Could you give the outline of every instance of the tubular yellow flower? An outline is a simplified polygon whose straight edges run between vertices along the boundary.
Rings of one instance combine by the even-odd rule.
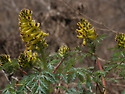
[[[32,40],[33,38],[34,37],[30,37],[27,35],[22,37],[23,39],[23,41],[28,42]]]
[[[34,64],[37,59],[36,56],[37,58],[37,53],[33,53],[33,55],[31,50],[28,51],[24,51],[24,53],[21,53],[19,57],[18,58],[18,62],[20,66],[20,67],[25,68],[29,68],[33,67]]]
[[[79,22],[76,24],[80,27],[79,28],[78,30],[77,28],[75,32],[78,33],[77,37],[79,38],[83,38],[83,45],[87,45],[86,44],[88,40],[92,40],[96,39],[97,35],[98,36],[95,31],[95,28],[93,27],[91,27],[91,25],[87,20],[83,19],[82,18],[81,22]]]
[[[123,33],[118,33],[116,36],[115,41],[116,41],[118,46],[124,48],[125,48],[125,34]]]
[[[19,28],[21,32],[20,34],[21,34],[23,41],[25,41],[27,43],[26,46],[28,50],[33,49],[34,45],[36,47],[38,42],[42,43],[43,47],[46,47],[47,46],[47,42],[46,44],[44,37],[49,35],[49,34],[44,32],[39,29],[40,23],[36,23],[34,19],[33,21],[31,16],[32,12],[32,11],[28,9],[22,9],[19,15]]]
[[[66,57],[65,56],[69,49],[68,46],[64,45],[60,47],[58,51],[60,56],[62,57]]]
[[[11,65],[13,65],[11,59],[10,60],[10,55],[3,54],[1,55],[0,56],[0,66],[3,66],[3,68],[2,68],[5,72],[6,73],[10,75],[12,75],[14,70],[14,67]],[[5,64],[5,68],[4,66]]]
[[[3,54],[1,55],[0,56],[0,63],[1,61],[0,66],[1,66],[6,63],[9,62],[11,62],[10,56],[8,55]]]

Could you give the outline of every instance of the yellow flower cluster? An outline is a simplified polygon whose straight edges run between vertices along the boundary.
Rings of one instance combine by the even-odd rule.
[[[0,56],[0,66],[1,66],[6,63],[9,62],[11,62],[10,56],[8,55],[3,54],[1,55]]]
[[[36,23],[34,19],[33,21],[31,16],[32,12],[32,11],[28,9],[22,9],[19,15],[19,28],[21,32],[21,34],[23,41],[25,41],[27,43],[26,46],[29,50],[33,48],[34,46],[37,47],[37,43],[40,42],[41,42],[46,48],[47,44],[45,41],[44,37],[49,35],[49,34],[44,32],[39,29],[40,23]]]
[[[37,59],[37,53],[33,53],[33,55],[31,50],[27,51],[23,51],[25,52],[23,54],[22,52],[18,58],[18,62],[20,66],[20,67],[25,68],[31,68],[34,64]]]
[[[64,45],[60,47],[58,51],[60,56],[62,57],[66,57],[65,56],[69,49],[68,46]]]
[[[91,27],[91,25],[87,20],[83,19],[80,20],[82,21],[77,23],[77,24],[79,27],[80,28],[75,30],[77,31],[74,31],[78,33],[77,37],[79,38],[83,38],[83,45],[86,45],[86,43],[88,40],[92,40],[96,39],[97,35],[98,36],[95,31],[95,28],[93,27]]]
[[[116,36],[115,40],[116,40],[118,46],[121,47],[125,48],[125,34],[123,33],[118,33]]]

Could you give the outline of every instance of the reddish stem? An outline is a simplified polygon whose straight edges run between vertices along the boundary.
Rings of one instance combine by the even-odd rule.
[[[27,73],[21,69],[19,68],[18,68],[20,71],[27,75]]]
[[[53,72],[54,74],[58,68],[61,64],[63,62],[64,58],[63,57],[57,66],[56,66]]]
[[[107,94],[106,87],[106,82],[103,76],[102,75],[102,80],[104,87],[103,89],[104,93],[105,94]],[[96,60],[100,70],[103,72],[103,69],[100,62],[98,58],[96,59],[98,60]]]
[[[33,68],[39,71],[40,72],[42,71],[38,68],[34,66]]]

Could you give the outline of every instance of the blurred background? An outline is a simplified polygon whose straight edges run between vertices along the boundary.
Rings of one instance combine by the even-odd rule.
[[[96,52],[99,56],[100,58],[107,59],[111,56],[112,52],[113,51],[108,49],[111,48],[115,46],[116,44],[114,38],[115,40],[115,33],[113,32],[121,32],[125,33],[125,1],[123,0],[0,0],[0,54],[9,54],[12,58],[16,58],[19,54],[25,50],[25,43],[21,40],[20,33],[18,25],[18,16],[21,9],[26,8],[31,9],[33,12],[33,19],[34,19],[41,24],[40,28],[45,32],[47,32],[50,34],[46,39],[49,46],[49,51],[52,53],[58,50],[59,47],[64,44],[68,45],[70,49],[74,49],[76,46],[81,45],[82,41],[82,40],[76,38],[76,36],[75,29],[78,28],[76,24],[81,18],[84,18],[90,21],[93,27],[94,26],[95,27],[98,34],[104,34],[106,33],[108,35],[103,41],[101,45],[97,47],[97,52]],[[107,83],[110,88],[109,91],[108,89],[109,94],[121,94],[125,87],[125,81],[120,81],[119,84],[111,83]],[[0,89],[2,90],[6,85],[8,83],[5,78],[4,74],[0,71]],[[117,76],[114,74],[110,75],[113,76]],[[103,64],[107,62],[102,62]]]

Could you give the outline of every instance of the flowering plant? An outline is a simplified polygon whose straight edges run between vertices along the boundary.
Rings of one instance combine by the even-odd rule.
[[[78,27],[75,32],[79,35],[76,36],[83,39],[83,41],[82,45],[85,45],[76,47],[74,50],[69,50],[69,47],[65,45],[61,46],[58,51],[53,54],[48,55],[48,54],[45,48],[48,46],[44,38],[50,34],[46,33],[39,29],[40,23],[36,23],[34,19],[33,21],[31,15],[33,13],[31,10],[27,9],[23,9],[20,11],[19,18],[19,28],[21,32],[20,33],[23,41],[26,42],[26,48],[27,48],[24,52],[20,54],[18,58],[11,60],[9,55],[0,55],[0,69],[2,69],[3,70],[6,77],[10,83],[6,87],[2,92],[2,94],[61,94],[59,93],[66,94],[107,94],[107,91],[108,92],[106,83],[107,79],[110,80],[116,81],[116,79],[106,77],[112,71],[116,72],[120,77],[125,78],[125,63],[124,65],[125,59],[125,35],[124,33],[120,33],[116,34],[116,38],[115,39],[117,44],[118,45],[114,48],[118,50],[118,52],[114,52],[110,60],[102,60],[106,62],[106,64],[102,66],[100,57],[96,54],[97,44],[98,43],[94,41],[96,41],[100,42],[100,40],[103,40],[104,36],[98,35],[96,31],[95,27],[91,27],[91,23],[84,19],[77,23]],[[87,57],[93,61],[92,66],[88,67],[82,66],[82,62],[84,61],[85,57]],[[24,74],[22,78],[21,79],[17,79],[14,74],[19,71],[20,71]],[[89,51],[85,51],[84,46],[88,44],[90,45],[86,47],[90,47]],[[81,64],[81,66],[76,66],[76,62]],[[25,71],[27,70],[33,70],[31,71]]]

